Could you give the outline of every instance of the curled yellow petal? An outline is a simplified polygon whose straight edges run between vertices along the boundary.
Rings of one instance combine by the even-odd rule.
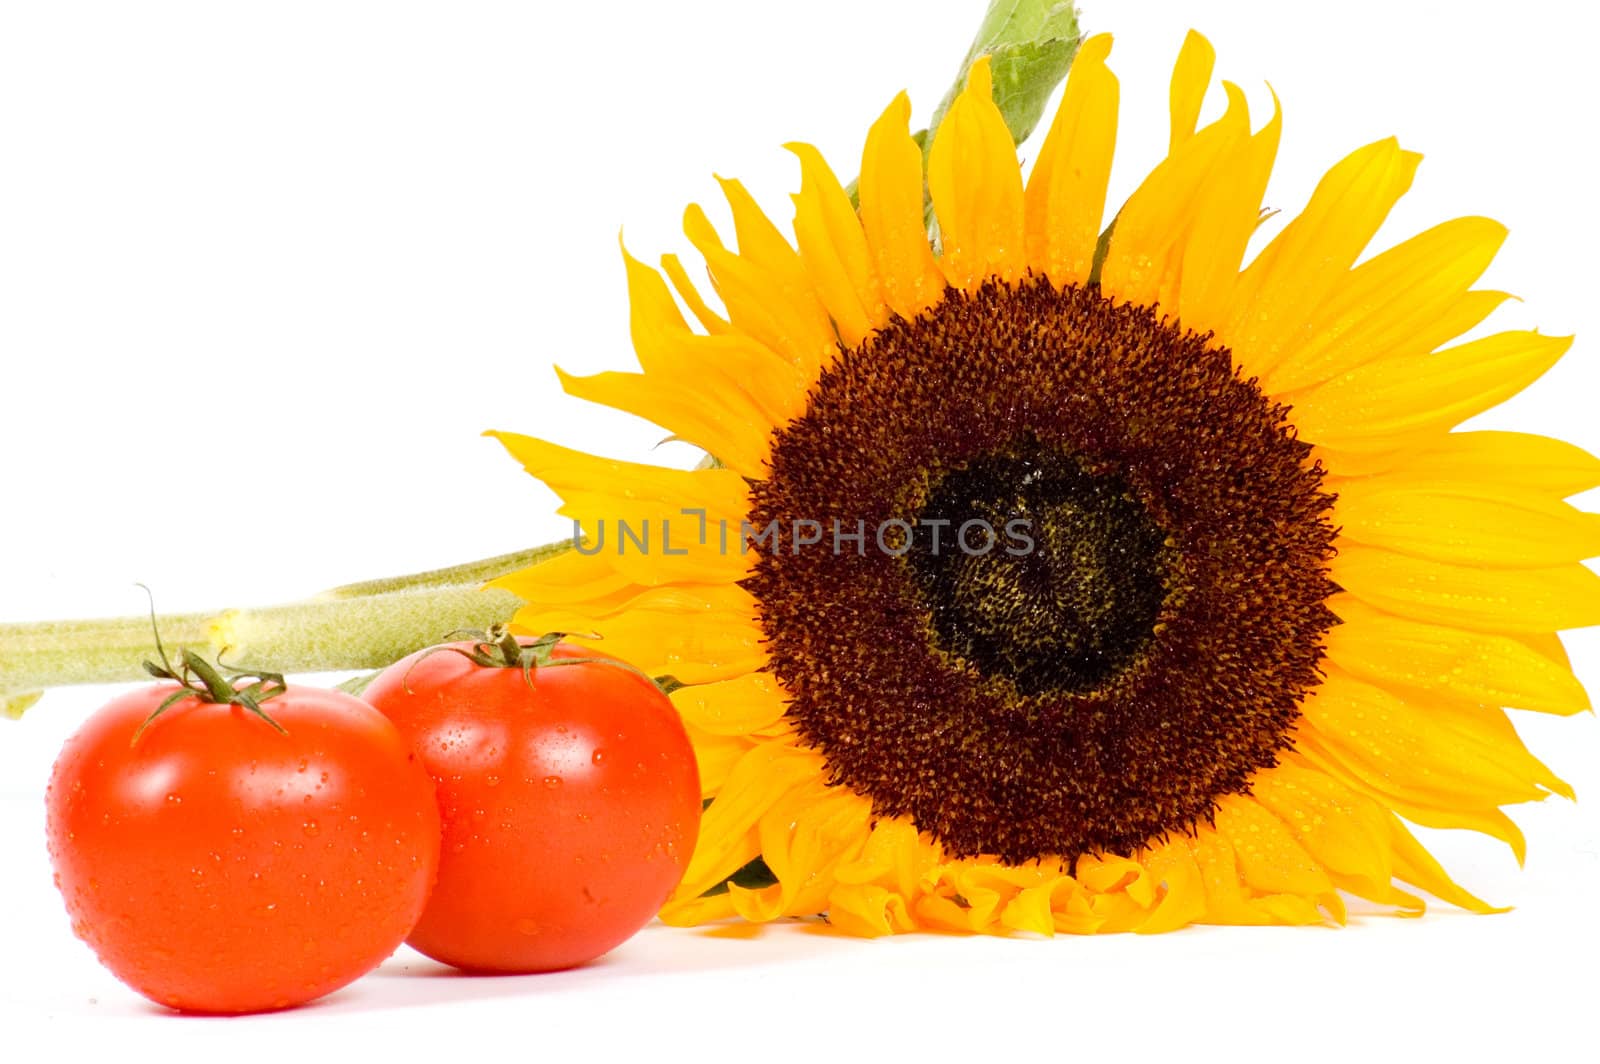
[[[818,778],[822,770],[821,758],[814,753],[779,742],[769,742],[753,748],[736,763],[726,782],[703,815],[698,844],[668,910],[692,900],[719,884],[761,853],[757,827],[763,816],[792,790]]]

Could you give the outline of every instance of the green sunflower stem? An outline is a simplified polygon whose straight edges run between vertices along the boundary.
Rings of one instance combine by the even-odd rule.
[[[377,669],[460,630],[482,630],[507,621],[523,603],[513,592],[481,586],[488,581],[563,552],[571,545],[566,541],[437,570],[343,586],[302,601],[266,607],[156,616],[155,624],[165,644],[198,650],[239,669],[293,673]],[[48,688],[81,684],[130,681],[148,678],[142,664],[158,655],[150,616],[0,624],[0,713],[15,719]]]

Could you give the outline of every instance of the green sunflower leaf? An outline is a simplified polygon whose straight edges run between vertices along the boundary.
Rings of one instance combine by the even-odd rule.
[[[981,56],[990,55],[995,99],[1016,144],[1022,144],[1037,126],[1050,96],[1067,73],[1082,38],[1075,4],[1069,0],[993,0],[953,83],[933,115],[929,129],[936,130],[953,101],[964,86],[968,69]]]

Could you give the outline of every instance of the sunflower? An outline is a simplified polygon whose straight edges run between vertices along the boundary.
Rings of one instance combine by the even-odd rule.
[[[1406,825],[1478,830],[1524,850],[1504,805],[1572,792],[1522,745],[1503,707],[1566,715],[1588,708],[1555,631],[1600,622],[1600,582],[1580,562],[1600,551],[1600,520],[1561,501],[1600,482],[1600,461],[1539,435],[1451,429],[1525,387],[1562,356],[1571,339],[1512,331],[1454,344],[1508,297],[1471,288],[1502,242],[1503,227],[1482,217],[1451,220],[1356,264],[1419,162],[1391,138],[1360,148],[1329,169],[1305,207],[1243,268],[1279,140],[1280,114],[1253,130],[1243,92],[1226,83],[1226,113],[1196,129],[1215,54],[1191,33],[1171,79],[1171,148],[1102,233],[1119,97],[1106,35],[1085,42],[1027,181],[979,60],[925,156],[908,131],[909,100],[896,97],[865,138],[857,208],[819,152],[801,143],[792,244],[737,181],[722,181],[737,235],[731,248],[694,205],[684,220],[727,315],[708,306],[675,256],[658,271],[624,253],[639,372],[560,377],[568,393],[643,417],[716,457],[692,472],[609,460],[523,436],[496,434],[586,532],[584,547],[497,581],[529,603],[515,619],[524,631],[594,631],[608,649],[672,680],[709,799],[698,847],[662,919],[675,924],[819,914],[847,933],[1164,931],[1191,924],[1342,923],[1346,894],[1411,914],[1425,905],[1402,884],[1476,912],[1489,906],[1454,883]],[[924,187],[938,217],[933,240],[924,219]]]

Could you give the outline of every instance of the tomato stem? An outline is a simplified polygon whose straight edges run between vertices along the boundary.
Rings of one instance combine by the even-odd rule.
[[[417,660],[442,652],[457,653],[482,668],[513,668],[522,670],[525,681],[531,688],[535,669],[594,664],[620,668],[638,675],[665,693],[683,685],[672,677],[655,678],[633,665],[615,658],[583,656],[557,658],[553,656],[554,647],[571,634],[588,639],[599,639],[598,635],[591,633],[549,632],[525,643],[504,624],[495,624],[485,631],[459,631],[452,634],[472,640],[470,646],[444,645],[432,647]]]

